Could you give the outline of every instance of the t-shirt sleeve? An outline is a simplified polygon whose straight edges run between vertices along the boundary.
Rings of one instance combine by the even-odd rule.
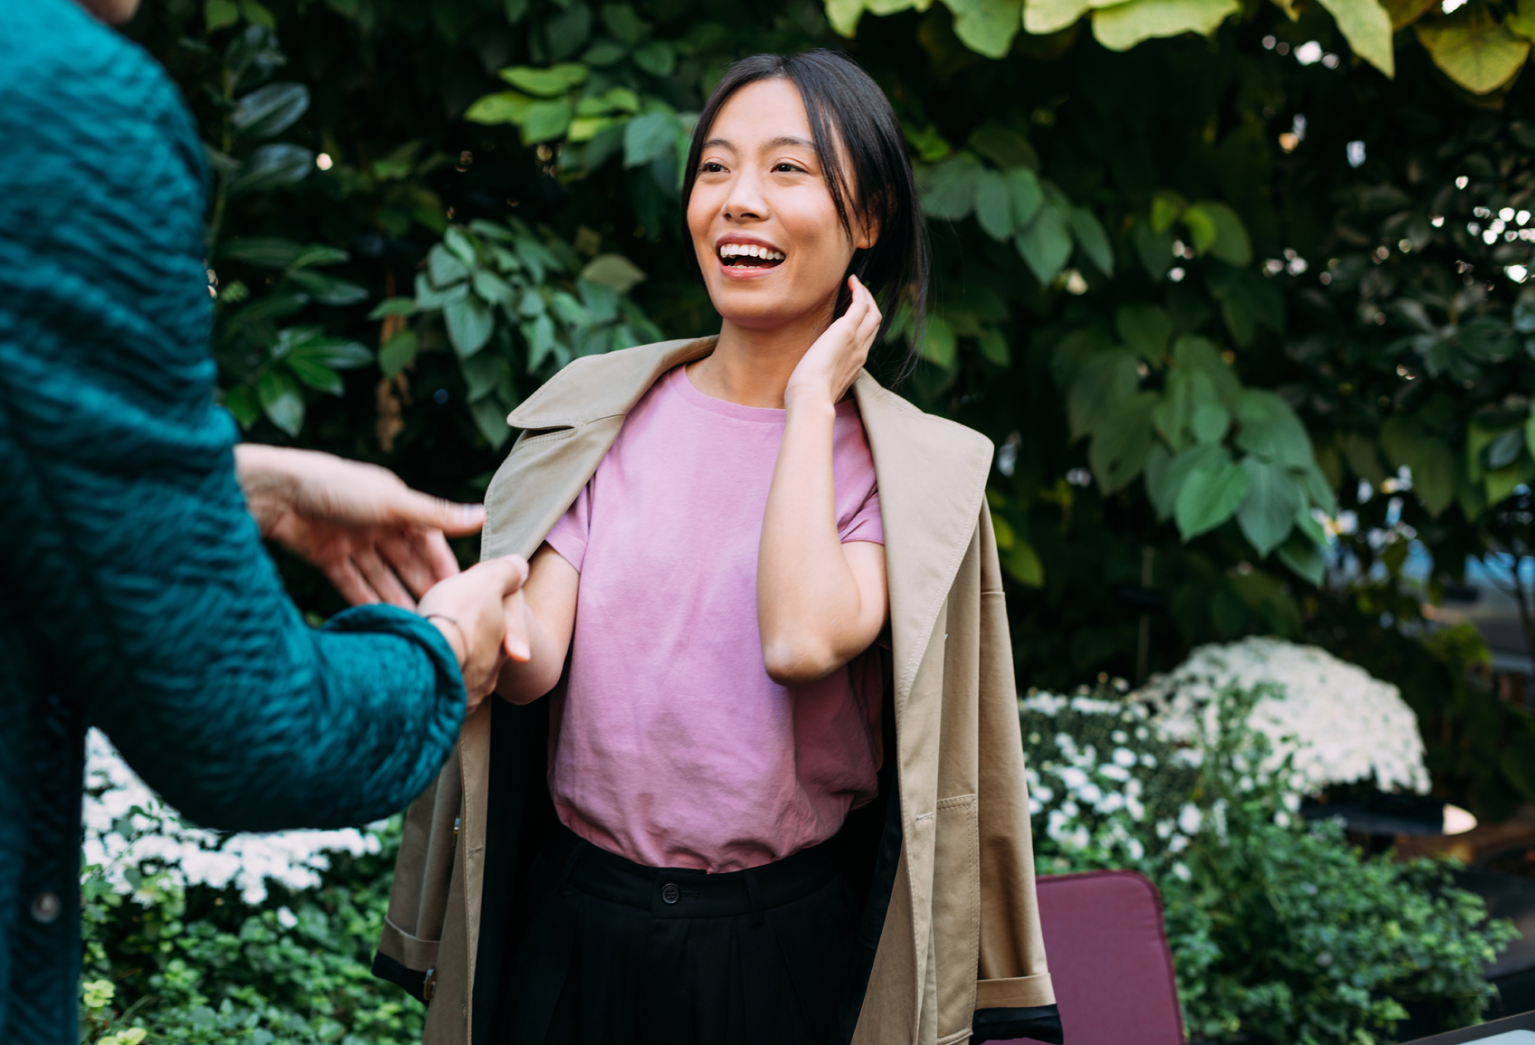
[[[579,573],[582,567],[590,532],[590,483],[581,490],[576,500],[559,520],[545,538],[545,542],[563,558]]]
[[[884,544],[884,538],[878,488],[875,484],[849,522],[838,530],[841,543],[866,542]]]

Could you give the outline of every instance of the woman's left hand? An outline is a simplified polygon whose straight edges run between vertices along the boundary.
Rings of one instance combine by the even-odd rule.
[[[852,299],[845,314],[833,322],[804,355],[792,373],[785,391],[785,406],[791,409],[796,401],[822,401],[834,404],[841,400],[856,379],[867,358],[883,318],[870,292],[855,276],[848,276]]]

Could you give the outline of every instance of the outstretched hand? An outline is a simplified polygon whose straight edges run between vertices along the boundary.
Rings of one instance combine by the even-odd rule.
[[[824,401],[834,404],[842,399],[854,382],[867,359],[882,320],[882,315],[871,293],[856,277],[850,275],[847,281],[853,297],[846,312],[832,323],[804,355],[792,373],[785,391],[785,405],[791,409],[796,401]]]
[[[322,570],[346,600],[354,604],[383,602],[409,609],[438,582],[458,574],[460,569],[445,537],[475,533],[484,525],[483,507],[457,504],[413,491],[386,469],[320,453],[241,443],[236,449],[237,474],[250,510],[263,534]]]

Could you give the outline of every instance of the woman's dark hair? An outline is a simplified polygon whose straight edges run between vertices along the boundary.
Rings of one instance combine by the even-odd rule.
[[[847,56],[819,48],[791,56],[763,54],[742,59],[730,67],[707,101],[694,130],[682,192],[684,214],[696,180],[703,144],[721,108],[739,89],[761,80],[786,79],[796,85],[809,121],[817,157],[842,226],[853,237],[850,198],[879,235],[872,248],[856,250],[847,273],[858,277],[874,296],[884,316],[879,338],[885,336],[901,304],[911,311],[913,360],[924,333],[929,262],[925,227],[900,125],[886,96],[868,74]],[[851,301],[845,281],[839,292],[835,314],[841,316]]]

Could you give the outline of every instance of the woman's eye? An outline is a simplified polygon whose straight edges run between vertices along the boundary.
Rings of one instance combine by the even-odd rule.
[[[773,172],[778,173],[804,173],[803,167],[787,162],[780,162],[773,167]]]
[[[708,161],[700,165],[699,173],[717,173],[721,172],[725,169],[720,163],[713,161]]]

